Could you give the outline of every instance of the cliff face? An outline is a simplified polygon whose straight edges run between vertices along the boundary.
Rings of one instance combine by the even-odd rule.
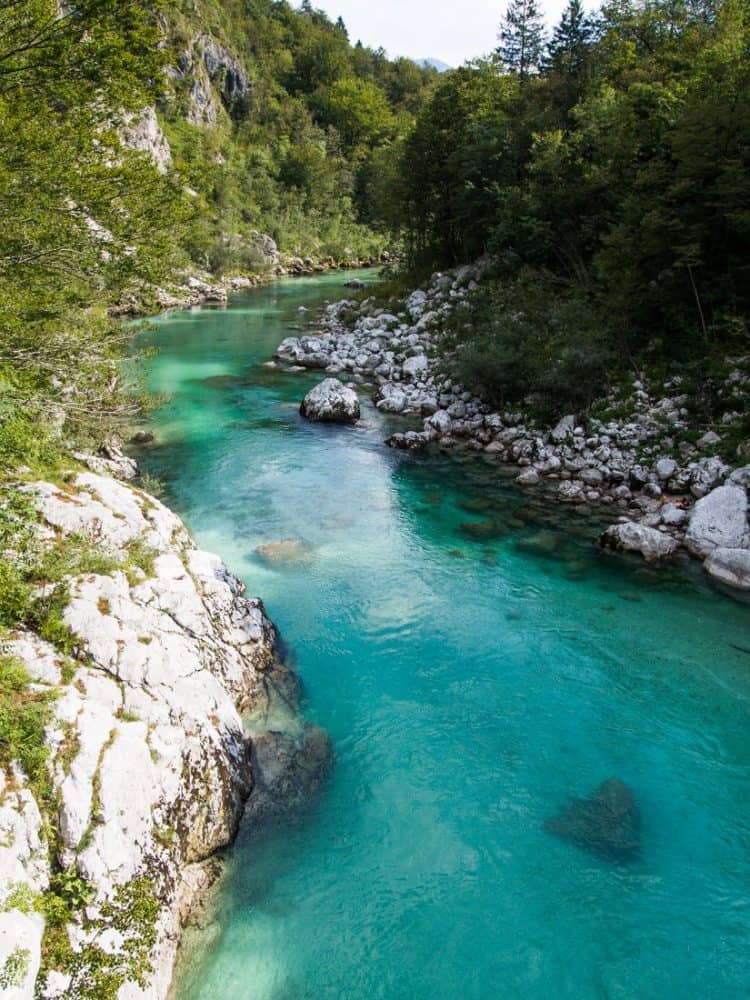
[[[247,723],[251,719],[259,746],[283,744],[291,760],[310,743],[324,748],[308,787],[317,784],[327,761],[327,740],[316,730],[305,728],[296,715],[296,681],[278,658],[275,632],[258,600],[245,598],[242,586],[216,557],[195,548],[179,518],[152,497],[109,478],[85,472],[66,488],[43,483],[32,486],[43,532],[52,545],[66,538],[86,538],[121,569],[69,579],[64,622],[75,637],[75,660],[68,660],[32,632],[13,633],[2,653],[23,663],[37,690],[49,692],[55,708],[46,734],[51,756],[51,785],[40,802],[20,770],[0,776],[0,880],[5,898],[0,901],[0,977],[8,997],[33,997],[36,980],[38,994],[50,997],[164,998],[168,990],[182,921],[212,881],[214,867],[205,861],[232,840],[255,781]],[[257,803],[266,803],[269,791],[262,780]],[[276,733],[265,733],[272,712]]]

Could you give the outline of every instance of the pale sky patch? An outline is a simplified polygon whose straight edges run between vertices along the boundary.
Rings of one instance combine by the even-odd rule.
[[[324,10],[334,21],[340,14],[346,23],[352,42],[359,40],[373,48],[384,47],[391,56],[404,55],[415,59],[437,58],[455,67],[467,60],[490,52],[497,44],[498,27],[505,10],[505,3],[496,4],[487,0],[313,0],[313,6]],[[541,0],[540,4],[550,25],[556,23],[567,0]]]

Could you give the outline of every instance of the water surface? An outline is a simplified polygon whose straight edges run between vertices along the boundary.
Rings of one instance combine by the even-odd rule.
[[[259,838],[245,829],[230,856],[230,875],[207,946],[183,960],[180,1000],[551,998],[737,998],[750,996],[750,726],[750,625],[747,606],[714,593],[697,572],[660,572],[600,555],[590,543],[597,526],[586,519],[540,510],[514,490],[494,463],[396,455],[381,445],[388,426],[365,396],[362,425],[354,429],[313,426],[298,417],[298,403],[317,377],[264,367],[279,342],[300,319],[297,309],[343,295],[340,274],[313,280],[287,281],[236,297],[228,310],[207,308],[161,318],[145,339],[159,350],[147,368],[151,388],[172,398],[154,418],[159,444],[142,457],[203,546],[218,552],[264,601],[287,641],[306,688],[306,714],[330,730],[336,749],[336,768],[321,800],[303,821]],[[613,775],[632,786],[643,812],[643,855],[629,866],[614,866],[544,832],[542,823],[572,796],[582,796]],[[254,554],[258,545],[282,539],[300,539],[313,555],[300,565],[268,568]]]

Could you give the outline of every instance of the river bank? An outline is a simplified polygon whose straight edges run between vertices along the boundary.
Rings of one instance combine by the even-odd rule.
[[[163,286],[152,286],[126,292],[109,311],[112,316],[135,317],[152,315],[156,313],[195,307],[204,304],[226,305],[231,295],[262,286],[286,277],[309,277],[334,272],[355,271],[385,266],[398,260],[401,254],[384,251],[380,256],[365,259],[345,258],[338,260],[331,257],[292,257],[280,253],[274,241],[268,236],[257,234],[264,262],[262,269],[250,273],[219,276],[203,271],[190,270],[174,277],[173,281]]]
[[[566,415],[552,427],[539,426],[520,411],[497,411],[450,375],[443,345],[445,327],[466,308],[490,263],[486,261],[433,277],[428,285],[409,294],[391,312],[372,298],[344,300],[326,307],[309,336],[287,338],[279,347],[276,358],[293,367],[343,374],[376,387],[376,404],[382,412],[421,419],[421,430],[397,430],[387,442],[398,449],[477,452],[518,468],[517,483],[522,490],[538,491],[548,499],[581,508],[600,506],[612,509],[618,519],[601,537],[603,547],[638,553],[649,561],[666,560],[683,550],[704,561],[706,571],[718,582],[737,591],[750,591],[750,534],[747,521],[750,468],[740,461],[730,465],[717,451],[723,440],[713,424],[698,425],[690,414],[679,375],[657,384],[644,375],[601,401],[589,415]],[[723,390],[727,408],[724,433],[731,433],[734,406],[750,384],[750,358],[733,358]]]
[[[203,901],[220,871],[213,857],[233,840],[244,812],[258,824],[300,806],[321,782],[331,753],[327,735],[300,718],[298,680],[283,662],[278,637],[259,600],[247,598],[241,582],[214,556],[195,547],[180,519],[155,498],[114,479],[88,472],[74,473],[61,485],[37,482],[18,484],[38,511],[40,544],[67,556],[71,569],[63,584],[49,587],[47,599],[61,603],[61,629],[71,642],[70,654],[30,630],[11,632],[1,646],[3,668],[21,670],[50,712],[45,727],[46,778],[35,784],[20,768],[2,771],[0,870],[4,890],[0,915],[0,963],[5,997],[146,998],[160,1000],[167,995],[182,925]]]

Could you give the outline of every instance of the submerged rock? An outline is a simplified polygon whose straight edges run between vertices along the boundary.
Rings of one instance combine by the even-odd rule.
[[[333,757],[331,740],[326,731],[315,725],[307,725],[298,733],[268,731],[253,737],[251,762],[254,787],[246,806],[245,821],[256,823],[261,820],[276,818],[299,810],[308,804],[329,773]]]
[[[335,378],[330,378],[325,380],[308,393],[301,405],[300,411],[301,415],[309,420],[316,422],[339,423],[343,424],[354,423],[360,418],[360,406],[356,393]]]
[[[310,561],[312,553],[305,543],[297,539],[287,539],[268,543],[258,547],[255,551],[257,556],[265,563],[271,566],[296,565]]]
[[[556,816],[545,822],[544,828],[547,832],[573,843],[608,861],[619,863],[625,863],[635,860],[640,852],[640,838],[641,816],[634,794],[627,784],[616,778],[610,778],[595,789],[587,798],[574,800]]]

